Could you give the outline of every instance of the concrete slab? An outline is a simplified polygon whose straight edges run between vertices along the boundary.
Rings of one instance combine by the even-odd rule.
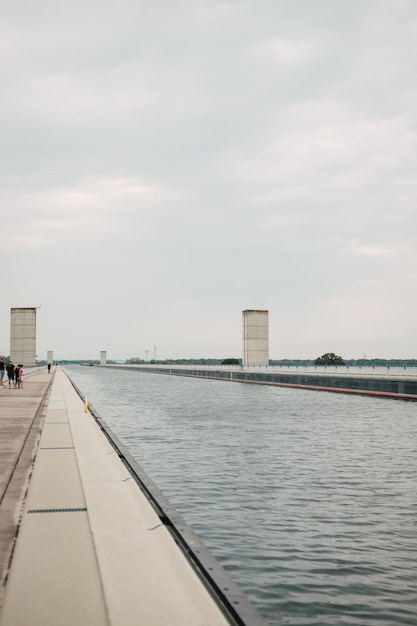
[[[73,441],[70,427],[68,422],[50,423],[52,422],[45,421],[42,433],[42,448],[63,447],[73,447]]]
[[[59,398],[51,397],[51,398],[48,404],[50,410],[64,410],[65,412],[66,408],[65,401]]]
[[[36,509],[76,508],[85,506],[84,492],[81,484],[77,461],[74,450],[56,449],[45,450],[41,449],[38,454],[34,470],[31,479],[27,500],[27,508]]]
[[[50,409],[50,407],[48,407],[47,413],[45,418],[45,422],[58,423],[64,422],[68,423],[68,416],[67,411],[66,409],[54,410]]]
[[[73,626],[77,625],[104,626],[109,625],[96,559],[86,512],[25,513],[13,560],[13,564],[0,619],[1,626],[48,626]]]
[[[95,531],[94,537],[109,615],[110,623],[120,626],[132,626],[136,624],[145,624],[149,626],[215,626],[226,626],[226,621],[181,554],[165,527],[161,525],[153,531],[126,531],[122,533],[111,530]]]
[[[147,531],[160,525],[161,521],[153,508],[148,502],[144,495],[138,494],[138,487],[131,478],[126,481],[83,481],[83,487],[86,499],[89,503],[89,517],[92,528],[102,530],[116,528],[122,533],[134,529]]]
[[[130,479],[130,474],[121,462],[117,454],[113,452],[106,454],[77,454],[78,462],[83,482],[92,481],[98,482],[125,481]]]

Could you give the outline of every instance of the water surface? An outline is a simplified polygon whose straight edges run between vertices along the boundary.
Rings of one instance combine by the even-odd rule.
[[[73,366],[65,368],[102,417],[272,625],[416,625],[417,621],[417,493],[417,424],[415,403],[328,393],[88,367]]]

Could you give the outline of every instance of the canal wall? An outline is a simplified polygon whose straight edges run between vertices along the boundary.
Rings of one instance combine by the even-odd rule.
[[[361,374],[313,372],[308,373],[296,372],[282,372],[272,371],[267,368],[258,370],[241,368],[213,367],[208,368],[203,366],[190,367],[155,365],[107,365],[103,367],[138,371],[159,374],[203,378],[233,382],[272,385],[284,387],[373,396],[406,400],[417,401],[417,376],[378,374]]]

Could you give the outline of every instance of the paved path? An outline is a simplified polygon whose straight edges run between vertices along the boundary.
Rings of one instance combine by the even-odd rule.
[[[1,626],[165,626],[226,626],[227,622],[177,546],[172,537],[130,475],[90,414],[84,412],[83,404],[64,372],[57,368],[49,396],[36,458],[22,515],[0,616]],[[5,440],[16,457],[31,423],[29,407],[38,433],[43,410],[36,411],[48,386],[48,373],[33,375],[33,379],[26,382],[23,390],[2,390],[0,402],[4,408]],[[17,415],[22,415],[27,404],[26,425],[15,446],[12,430],[7,433],[7,424],[18,424]],[[4,483],[8,481],[6,467]]]
[[[2,604],[5,579],[13,547],[24,498],[39,439],[41,426],[45,412],[46,392],[53,377],[47,373],[46,369],[25,377],[22,389],[9,388],[7,380],[0,389],[0,548],[0,608]]]

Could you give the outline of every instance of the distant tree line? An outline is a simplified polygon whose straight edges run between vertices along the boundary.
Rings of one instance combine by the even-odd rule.
[[[90,365],[97,365],[101,362],[96,359],[89,359],[91,360],[83,359],[54,359],[54,365],[79,365],[83,364]],[[42,359],[42,360],[37,359],[36,364],[39,365],[46,365],[47,361]],[[107,359],[106,364],[116,364],[117,362],[113,360]]]
[[[328,365],[354,367],[417,367],[417,359],[345,359],[333,353],[327,353],[315,359],[269,359],[269,366],[296,367],[300,367]],[[127,364],[145,364],[143,363],[156,364],[195,365],[242,365],[242,358],[229,357],[221,359],[216,359],[212,358],[174,359],[156,360],[152,359],[147,361],[139,357],[131,357],[124,362]]]
[[[417,367],[417,359],[378,359],[380,358],[370,359],[362,358],[360,359],[343,359],[344,365],[350,367]],[[318,359],[281,359],[279,360],[270,360],[268,364],[276,366],[299,366],[304,367],[317,365],[316,360]]]
[[[241,359],[215,359],[211,358],[207,359],[202,358],[186,359],[171,359],[159,360],[151,359],[147,361],[139,357],[131,357],[124,362],[127,364],[143,364],[147,363],[152,364],[160,364],[191,365],[216,365],[225,364],[226,361],[231,361],[238,364],[241,363]]]
[[[363,358],[359,359],[345,359],[333,353],[327,353],[315,359],[269,359],[269,366],[294,367],[305,367],[317,365],[328,365],[354,367],[417,367],[417,359],[382,359],[378,358],[372,359]],[[202,358],[192,359],[176,359],[156,360],[152,359],[147,361],[138,357],[132,357],[125,360],[125,364],[145,364],[143,363],[158,364],[195,365],[242,365],[242,358],[229,357],[221,359],[206,359]],[[73,359],[54,359],[55,364],[69,365],[84,364],[99,364],[99,360]],[[46,360],[37,360],[37,365],[46,365]],[[107,364],[115,364],[117,361],[107,359]],[[4,356],[6,364],[10,361],[10,356]]]

